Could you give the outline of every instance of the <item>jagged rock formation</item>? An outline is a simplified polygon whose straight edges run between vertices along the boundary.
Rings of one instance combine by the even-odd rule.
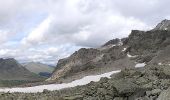
[[[164,19],[166,20],[161,21],[153,30],[170,30],[170,20]]]
[[[127,67],[133,67],[135,66],[135,62],[140,63],[148,63],[152,64],[160,62],[167,61],[170,59],[170,56],[166,56],[167,52],[169,55],[170,49],[168,49],[170,44],[170,30],[166,30],[162,29],[165,28],[169,29],[169,20],[163,20],[162,22],[157,25],[154,29],[150,31],[146,31],[132,30],[131,34],[127,38],[119,39],[114,39],[109,41],[103,45],[99,48],[94,48],[86,49],[84,48],[77,51],[69,57],[64,59],[60,60],[59,61],[54,72],[53,71],[52,77],[47,80],[54,80],[62,78],[67,78],[68,74],[70,77],[75,75],[80,76],[85,73],[91,74],[88,72],[92,70],[93,70],[92,74],[95,74],[95,72],[98,72],[97,69],[102,71],[115,70],[121,69]],[[138,55],[133,59],[129,58],[128,59],[127,54],[133,55],[131,56]],[[79,72],[81,71],[82,73]]]
[[[15,59],[11,58],[6,59],[0,58],[0,80],[39,80],[42,78],[38,76],[29,71],[16,61]]]
[[[126,53],[124,52],[122,52],[123,47],[121,47],[122,43],[121,44],[119,40],[119,42],[115,44],[111,44],[113,45],[112,47],[110,43],[107,45],[103,46],[99,48],[91,48],[87,49],[83,48],[77,51],[69,57],[64,59],[59,60],[55,70],[52,75],[48,80],[53,80],[69,76],[73,76],[78,73],[80,73],[80,75],[85,76],[81,74],[84,73],[83,74],[87,73],[87,74],[91,73],[95,74],[96,70],[102,71],[106,71],[105,72],[110,70],[110,68],[116,70],[122,68],[123,68],[127,65],[132,65],[135,63],[128,60],[130,59],[126,58]],[[121,62],[123,62],[130,62],[127,64]],[[124,58],[125,59],[123,59],[120,58]],[[78,74],[77,76],[79,76]],[[115,62],[116,61],[118,62]]]

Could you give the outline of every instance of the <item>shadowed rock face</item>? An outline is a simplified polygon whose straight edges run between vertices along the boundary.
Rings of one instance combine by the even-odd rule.
[[[36,76],[25,68],[14,59],[13,58],[3,59],[1,57],[0,62],[0,79],[3,80],[32,80],[41,79],[39,78],[37,77],[39,76]]]
[[[163,49],[168,45],[170,45],[170,32],[168,31],[163,30],[149,31],[145,32],[143,31],[133,30],[129,36],[129,37],[125,43],[124,44],[129,46],[129,49],[128,50],[130,53],[138,55],[146,53],[154,53],[161,49]]]

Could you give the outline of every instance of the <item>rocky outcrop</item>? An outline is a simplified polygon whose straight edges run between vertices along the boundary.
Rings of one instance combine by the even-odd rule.
[[[128,51],[129,52],[134,55],[142,55],[150,53],[157,53],[157,51],[163,49],[167,46],[170,45],[170,36],[169,31],[160,30],[154,31],[149,31],[143,32],[145,31],[132,30],[131,34],[130,34],[128,39],[124,42],[124,45],[128,45],[129,46]]]
[[[170,88],[168,88],[168,89],[163,91],[159,96],[157,100],[169,100],[170,98]]]
[[[159,23],[156,28],[150,31],[146,31],[132,30],[131,34],[127,38],[119,39],[114,39],[109,41],[100,47],[98,48],[94,48],[86,49],[84,48],[77,51],[69,57],[64,59],[59,60],[59,61],[53,73],[51,78],[48,79],[51,80],[55,80],[61,78],[66,78],[69,74],[69,77],[80,72],[84,73],[89,71],[92,69],[94,70],[94,74],[96,69],[102,68],[103,71],[107,69],[112,70],[116,70],[121,69],[125,67],[133,67],[135,66],[134,62],[140,63],[157,64],[160,62],[163,63],[167,63],[167,65],[170,58],[169,58],[168,54],[170,54],[169,48],[170,44],[170,31],[168,30],[163,30],[162,27],[167,27],[169,24],[169,20],[163,20],[161,25],[163,25],[161,27]],[[132,56],[136,56],[132,59],[127,57],[128,54]],[[123,62],[125,60],[129,62]],[[116,64],[119,62],[121,62],[122,63]],[[157,28],[160,27],[160,29]]]
[[[153,30],[170,30],[170,20],[164,19],[166,20],[161,21]]]
[[[93,48],[87,49],[83,48],[77,51],[69,57],[64,59],[59,60],[59,61],[54,72],[53,71],[52,77],[47,80],[55,80],[60,78],[67,77],[69,74],[69,77],[77,73],[84,72],[84,73],[89,71],[94,70],[93,74],[94,72],[95,74],[95,70],[103,68],[102,70],[104,71],[105,70],[108,68],[111,68],[117,70],[125,66],[125,64],[120,63],[122,62],[126,59],[122,59],[122,61],[118,61],[118,63],[113,62],[120,59],[126,57],[126,53],[124,52],[122,52],[122,48],[120,48],[120,45],[119,45],[109,48],[105,49]],[[120,65],[119,67],[116,65]],[[131,64],[130,60],[129,63]],[[101,48],[103,48],[102,46]],[[122,64],[122,67],[121,66]]]
[[[111,40],[105,43],[102,47],[108,46],[111,45],[121,45],[122,42],[121,39],[116,38],[116,39]]]
[[[91,66],[92,68],[92,65],[90,65],[90,61],[94,60],[97,57],[101,55],[101,52],[99,50],[90,48],[90,49],[83,48],[77,51],[69,57],[64,59],[59,60],[55,70],[53,73],[53,74],[50,79],[58,79],[58,78],[66,76],[71,74],[77,72],[85,70],[89,68],[89,70]],[[89,62],[89,66],[88,64]],[[84,66],[85,65],[87,66]]]

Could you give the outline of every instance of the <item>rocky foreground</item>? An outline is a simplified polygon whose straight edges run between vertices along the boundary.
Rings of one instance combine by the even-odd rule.
[[[0,100],[170,100],[170,66],[162,64],[163,65],[148,65],[143,68],[131,69],[125,69],[120,72],[120,73],[113,75],[111,79],[106,78],[102,78],[99,82],[92,82],[88,84],[88,85],[71,88],[58,91],[51,91],[45,90],[41,93],[1,93],[0,96]]]

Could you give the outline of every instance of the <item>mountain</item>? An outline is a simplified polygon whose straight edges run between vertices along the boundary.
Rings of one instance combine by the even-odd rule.
[[[132,30],[131,34],[126,38],[120,39],[114,39],[109,41],[100,47],[98,48],[88,48],[90,49],[83,48],[79,50],[74,53],[69,57],[59,60],[55,70],[54,71],[52,75],[48,80],[52,80],[67,79],[69,78],[73,80],[77,78],[80,78],[87,75],[96,74],[107,72],[111,70],[118,70],[123,69],[127,67],[134,67],[138,63],[147,63],[152,64],[160,62],[161,63],[169,63],[168,60],[170,60],[170,55],[169,57],[170,51],[170,41],[169,20],[164,20],[156,26],[153,30],[147,31]]]
[[[59,61],[52,75],[48,80],[54,80],[56,81],[69,79],[76,81],[73,82],[69,82],[73,84],[73,88],[68,88],[56,91],[51,91],[45,90],[41,93],[34,93],[30,94],[26,93],[4,93],[0,95],[0,99],[5,100],[13,99],[15,100],[19,100],[22,98],[30,100],[49,100],[47,99],[56,100],[169,100],[170,96],[170,34],[169,25],[165,24],[169,20],[162,20],[162,27],[159,23],[154,29],[147,31],[132,30],[130,34],[127,38],[121,39],[114,39],[109,41],[100,47],[98,48],[88,48],[90,49],[83,48],[79,50],[74,53],[69,57],[59,60]],[[116,70],[118,70],[121,69],[121,72],[112,75],[108,78],[102,78],[97,82],[91,82],[86,85],[74,87],[75,83],[80,81],[75,79],[85,76],[85,78],[94,78],[85,75],[99,74]],[[59,86],[68,86],[67,82],[62,84],[56,84]],[[52,85],[52,88],[56,85]]]
[[[170,30],[170,20],[164,19],[166,20],[161,21],[153,30]]]
[[[12,58],[8,58],[6,59],[0,58],[0,86],[5,86],[18,85],[24,83],[36,81],[41,81],[45,79],[45,78],[39,76],[31,72],[25,68],[14,59]]]
[[[33,73],[29,71],[20,64],[14,59],[12,58],[8,58],[6,59],[0,58],[0,79],[3,80],[35,80],[39,77],[35,77],[35,73],[34,75]]]
[[[53,71],[54,69],[54,68],[45,64],[44,64],[37,62],[30,62],[22,65],[24,66],[24,67],[30,71],[34,73],[38,74],[42,76],[48,76],[49,77]]]

